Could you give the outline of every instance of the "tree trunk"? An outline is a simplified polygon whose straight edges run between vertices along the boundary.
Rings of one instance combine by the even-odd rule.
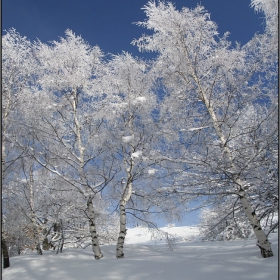
[[[274,256],[271,248],[271,244],[268,240],[267,237],[260,224],[260,222],[252,208],[249,200],[246,194],[245,189],[245,184],[237,173],[237,169],[233,160],[232,156],[232,152],[228,146],[224,135],[220,126],[217,118],[213,108],[208,99],[206,95],[200,87],[201,98],[204,103],[213,122],[213,125],[215,129],[216,134],[220,140],[222,149],[227,160],[232,174],[232,179],[235,184],[239,187],[239,197],[245,213],[250,222],[257,240],[257,245],[261,251],[261,255],[265,258]]]
[[[59,238],[56,240],[59,240],[58,247],[57,245],[57,250],[56,254],[60,253],[58,252],[62,253],[62,251],[64,243],[64,238],[63,229],[62,220],[60,220],[60,224],[55,223],[54,226],[55,230],[57,231],[56,234],[56,235],[59,234]]]
[[[124,258],[124,252],[123,252],[126,233],[127,232],[126,225],[126,214],[125,207],[132,194],[133,182],[132,184],[133,180],[132,172],[134,165],[134,161],[132,156],[130,156],[129,166],[126,169],[127,179],[127,181],[123,189],[123,191],[121,199],[119,204],[120,214],[120,229],[117,243],[116,254],[116,258]],[[131,115],[128,123],[128,127],[129,125],[131,136],[132,134],[134,138],[134,135],[132,127],[132,117]],[[124,166],[126,167],[126,162],[124,158]],[[136,150],[133,150],[135,149],[131,150],[131,154]]]
[[[130,182],[132,177],[131,172],[133,165],[133,160],[131,160],[131,164],[130,167],[127,171],[129,175],[127,184],[126,185],[123,191],[122,197],[119,208],[120,210],[120,230],[117,244],[116,253],[116,257],[119,258],[124,258],[124,254],[123,250],[126,233],[127,229],[126,228],[126,217],[125,206],[129,199],[130,199],[132,192],[132,186],[133,188],[132,182]]]
[[[127,229],[126,228],[126,218],[125,205],[121,204],[120,203],[119,209],[120,207],[120,230],[117,244],[116,255],[117,258],[124,258],[124,255],[123,250],[126,233]]]
[[[205,92],[200,83],[200,81],[196,74],[196,71],[187,56],[188,63],[192,71],[192,76],[194,80],[198,87],[198,96],[205,106],[212,120],[216,135],[220,141],[223,152],[226,159],[229,165],[232,174],[232,180],[239,188],[239,198],[246,216],[249,220],[252,227],[255,235],[257,239],[257,245],[261,251],[261,255],[265,258],[273,256],[273,253],[271,249],[270,243],[260,224],[260,222],[255,213],[252,209],[250,202],[246,194],[245,189],[245,185],[244,183],[238,174],[234,161],[232,157],[232,152],[228,146],[226,139],[220,126],[213,107]]]
[[[30,203],[31,213],[31,217],[33,228],[33,232],[35,243],[36,248],[37,252],[38,255],[42,255],[42,251],[40,243],[39,235],[37,227],[36,218],[36,216],[34,210],[34,198],[33,189],[34,183],[33,174],[33,170],[31,166],[30,169],[30,185],[29,183],[30,191]]]
[[[100,247],[96,230],[95,221],[95,215],[92,202],[92,197],[91,195],[88,199],[87,206],[87,210],[86,210],[89,221],[89,229],[91,237],[92,243],[92,248],[95,258],[95,259],[99,259],[103,257]]]
[[[3,223],[3,215],[1,215],[2,223],[1,240],[1,244],[3,259],[3,267],[4,269],[10,267],[9,256],[7,244],[5,238],[4,228]]]
[[[82,180],[87,186],[87,180],[85,179],[84,168],[85,164],[84,155],[84,151],[85,147],[83,146],[82,141],[81,131],[82,127],[79,122],[78,117],[77,107],[78,105],[77,89],[78,88],[74,89],[72,93],[74,98],[72,102],[74,117],[75,131],[77,138],[77,142],[79,153],[79,172]],[[92,249],[94,253],[95,257],[95,259],[99,259],[103,257],[100,247],[96,230],[95,219],[95,215],[92,202],[93,197],[89,195],[87,203],[87,208],[86,212],[89,220],[89,229],[92,241]]]
[[[243,183],[240,178],[235,178],[235,182],[240,186],[239,195],[240,201],[242,205],[246,215],[248,218],[253,229],[255,235],[257,239],[257,243],[256,245],[260,248],[262,257],[265,258],[274,256],[271,248],[271,244],[268,240],[267,237],[260,224],[260,222],[255,213],[255,211],[253,211],[247,196],[244,189]]]
[[[51,227],[48,231],[47,228],[44,228],[42,232],[43,237],[42,240],[43,238],[42,243],[42,249],[47,251],[48,250],[50,249],[50,245],[51,245],[47,237],[48,236],[51,229]],[[45,217],[44,219],[44,222],[43,223],[45,227],[48,220]]]
[[[63,249],[64,243],[64,236],[63,227],[62,220],[60,220],[61,230],[61,243],[60,248],[60,252],[61,254]]]
[[[2,135],[1,140],[2,140],[1,159],[1,185],[4,186],[5,170],[5,146],[4,141],[5,129],[5,125],[8,113],[8,109],[5,114],[2,116],[3,120],[2,119],[3,124],[2,131]],[[3,268],[7,268],[10,266],[8,249],[5,238],[4,230],[3,215],[1,210],[1,244],[3,259]],[[8,107],[9,108],[10,106],[10,100],[9,98]]]
[[[45,237],[42,242],[42,244],[43,250],[48,251],[50,248],[50,244],[47,237]]]

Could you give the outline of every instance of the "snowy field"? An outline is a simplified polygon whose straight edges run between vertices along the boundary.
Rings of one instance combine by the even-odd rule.
[[[275,257],[263,259],[258,248],[255,244],[255,240],[238,241],[230,241],[202,242],[195,238],[197,231],[195,227],[172,227],[162,229],[176,236],[177,242],[173,251],[169,250],[163,241],[151,242],[151,234],[143,228],[128,229],[127,239],[124,252],[125,259],[115,259],[115,245],[101,246],[105,257],[100,260],[95,260],[90,248],[82,249],[67,249],[61,254],[56,254],[52,252],[44,252],[44,256],[38,256],[34,253],[10,258],[11,267],[1,271],[3,280],[70,280],[74,279],[93,280],[117,280],[121,279],[130,280],[166,280],[186,279],[191,280],[232,280],[251,279],[274,280],[278,279],[278,234],[269,235]]]

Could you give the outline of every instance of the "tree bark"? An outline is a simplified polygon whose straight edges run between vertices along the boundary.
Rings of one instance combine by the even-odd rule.
[[[246,215],[248,218],[253,229],[255,235],[257,239],[257,243],[256,245],[260,248],[262,257],[265,258],[274,256],[271,248],[271,244],[268,240],[266,235],[261,226],[258,218],[254,211],[252,209],[251,205],[244,189],[244,186],[242,180],[236,174],[236,177],[234,181],[239,185],[239,197],[244,210]]]
[[[6,110],[2,116],[2,134],[1,138],[2,142],[1,157],[1,185],[4,186],[5,170],[5,150],[4,137],[6,129],[6,124],[9,110]],[[4,227],[2,210],[1,208],[1,245],[3,257],[3,268],[7,268],[10,267],[9,256],[8,249],[5,238]],[[10,100],[11,101],[9,97],[8,99],[8,103],[7,108],[10,109],[11,104]],[[10,98],[10,93],[9,96]]]
[[[127,232],[126,225],[126,218],[125,205],[121,204],[120,205],[119,207],[120,211],[120,230],[117,244],[116,255],[117,258],[124,258],[124,254],[123,250],[126,233]]]
[[[73,96],[74,98],[72,104],[74,115],[75,133],[77,137],[77,141],[79,153],[79,171],[81,178],[82,182],[87,186],[87,182],[85,178],[84,169],[85,162],[84,157],[84,149],[85,149],[82,143],[81,128],[82,128],[78,120],[77,110],[78,104],[77,88],[73,92]],[[93,197],[89,195],[87,203],[87,210],[86,210],[89,221],[89,229],[92,241],[92,249],[94,253],[95,257],[95,259],[99,259],[103,257],[103,255],[101,251],[97,234],[96,230],[95,219],[95,215],[92,202]]]
[[[132,154],[135,150],[133,143],[130,143],[130,155],[129,164],[126,169],[127,181],[125,186],[123,190],[122,196],[119,204],[120,216],[120,229],[117,243],[116,254],[116,258],[124,258],[124,252],[123,252],[126,233],[127,232],[126,225],[126,214],[125,207],[132,194],[133,182],[132,169],[133,171],[134,165],[134,161],[132,155]],[[134,140],[133,121],[133,116],[130,112],[130,115],[128,121],[128,125],[130,133],[133,137]],[[124,166],[126,167],[126,162],[125,157],[123,158],[124,162]],[[130,98],[129,101],[130,103]]]
[[[255,235],[257,239],[257,245],[261,251],[261,255],[265,258],[274,256],[271,248],[271,244],[268,240],[267,237],[260,224],[260,222],[256,214],[253,210],[245,191],[245,185],[244,183],[238,174],[235,164],[232,157],[232,153],[230,149],[227,144],[227,142],[220,126],[219,125],[216,115],[212,106],[206,95],[203,91],[198,83],[200,90],[201,96],[204,103],[213,122],[213,125],[215,129],[216,134],[221,142],[221,146],[230,168],[232,174],[232,179],[234,183],[238,186],[239,190],[238,192],[241,204],[246,215],[249,220]],[[195,81],[198,81],[197,77]]]
[[[61,241],[60,248],[60,252],[61,254],[63,249],[64,243],[64,236],[63,227],[62,220],[60,220],[61,230]]]
[[[120,210],[120,228],[117,245],[116,252],[116,258],[124,258],[124,253],[123,251],[125,238],[127,230],[126,227],[126,217],[125,206],[129,199],[130,199],[132,192],[132,182],[130,182],[131,178],[131,174],[129,175],[128,181],[125,188],[124,189],[122,197],[119,208]],[[128,172],[131,173],[132,166],[134,165],[131,162],[131,166]]]
[[[207,97],[206,93],[200,83],[200,81],[196,74],[194,68],[187,55],[187,60],[190,67],[192,71],[192,76],[194,80],[198,87],[198,96],[204,104],[212,120],[215,131],[217,136],[220,141],[223,152],[228,163],[232,174],[232,180],[234,184],[238,186],[239,190],[239,198],[246,216],[249,220],[255,235],[257,239],[257,245],[261,251],[261,255],[265,258],[274,256],[271,248],[271,244],[268,240],[266,235],[261,227],[260,222],[255,213],[252,209],[252,207],[248,198],[245,191],[245,185],[238,173],[232,157],[232,152],[228,146],[226,139],[220,126],[214,110],[212,105]]]
[[[3,213],[1,216],[2,221],[1,221],[2,226],[1,235],[1,244],[3,259],[3,267],[4,269],[10,267],[9,256],[7,244],[5,238],[4,228],[3,223]]]
[[[95,223],[95,215],[92,202],[92,197],[91,195],[88,199],[87,206],[87,214],[89,221],[89,229],[91,237],[92,243],[92,248],[94,255],[97,260],[103,257],[103,255],[101,251],[98,239]]]
[[[43,237],[42,240],[42,249],[47,251],[48,250],[49,250],[51,246],[51,241],[50,243],[47,236],[49,235],[49,234],[52,227],[48,229],[46,228],[44,228],[42,232]],[[43,223],[44,225],[45,226],[47,222],[47,219],[45,218]]]
[[[38,255],[42,255],[42,251],[40,242],[38,230],[37,228],[36,217],[34,209],[34,195],[33,191],[34,183],[33,174],[33,170],[31,166],[30,169],[30,175],[29,173],[30,178],[30,182],[29,186],[30,190],[30,203],[31,213],[31,217],[33,228],[33,232],[35,243],[36,248],[37,252]]]

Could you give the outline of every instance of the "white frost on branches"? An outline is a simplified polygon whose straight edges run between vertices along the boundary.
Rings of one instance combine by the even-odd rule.
[[[203,126],[205,127],[201,127],[186,129],[180,129],[181,132],[189,131],[193,131],[200,130],[206,128],[208,128],[208,126]]]
[[[153,175],[159,170],[155,169],[152,168],[148,170],[148,174],[151,175]]]
[[[146,97],[143,97],[142,96],[135,98],[136,99],[132,102],[135,104],[138,104],[146,101]]]
[[[137,151],[131,154],[131,158],[138,158],[142,155],[142,151]]]
[[[123,135],[122,140],[124,143],[128,143],[132,141],[133,141],[134,137],[135,136],[132,135],[128,136],[124,136]]]

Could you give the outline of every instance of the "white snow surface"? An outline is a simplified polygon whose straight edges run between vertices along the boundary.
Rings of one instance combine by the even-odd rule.
[[[178,280],[182,279],[195,280],[237,280],[261,279],[274,280],[278,279],[278,233],[273,233],[269,237],[274,253],[273,257],[265,259],[261,257],[259,248],[255,244],[255,239],[249,240],[202,242],[195,238],[198,232],[197,227],[170,227],[160,228],[178,238],[173,252],[169,250],[163,240],[155,242],[151,240],[151,232],[144,228],[139,227],[128,229],[124,250],[125,259],[115,259],[115,245],[102,246],[104,257],[96,261],[90,248],[82,249],[65,249],[63,253],[56,254],[52,251],[45,251],[41,257],[33,253],[10,258],[11,267],[2,270],[2,279],[7,280],[72,280],[76,279],[113,280],[125,279],[130,280]]]

